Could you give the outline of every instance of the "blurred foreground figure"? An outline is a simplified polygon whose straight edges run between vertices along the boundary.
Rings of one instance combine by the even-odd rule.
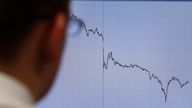
[[[68,23],[69,1],[67,0],[1,0],[0,3],[0,108],[34,108],[34,104],[42,98],[46,94],[54,80],[60,60],[61,53],[63,48],[65,44],[65,36],[67,24]]]

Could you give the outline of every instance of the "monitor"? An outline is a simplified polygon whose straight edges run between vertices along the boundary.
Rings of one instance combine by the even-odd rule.
[[[112,0],[108,1],[96,0],[75,0],[71,2],[71,12],[70,19],[71,21],[68,34],[66,48],[64,51],[62,59],[56,81],[49,95],[38,104],[38,108],[192,108],[192,53],[192,1],[173,1],[163,1],[153,0],[147,1],[143,0],[129,1],[124,0],[120,1]]]

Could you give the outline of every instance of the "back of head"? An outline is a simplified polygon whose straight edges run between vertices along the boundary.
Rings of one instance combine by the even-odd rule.
[[[17,53],[17,51],[20,46],[26,38],[27,38],[25,34],[29,31],[33,24],[37,22],[37,21],[46,20],[53,20],[53,19],[57,13],[58,12],[62,12],[66,15],[68,15],[69,9],[69,1],[67,0],[1,0],[0,3],[0,60],[3,61],[8,61],[12,59]]]
[[[5,73],[17,79],[28,87],[35,99],[38,100],[43,97],[50,87],[54,79],[60,60],[61,55],[65,40],[65,35],[68,18],[69,10],[69,0],[1,0],[0,3],[0,70]]]

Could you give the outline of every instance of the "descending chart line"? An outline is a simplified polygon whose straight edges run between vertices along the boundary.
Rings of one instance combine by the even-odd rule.
[[[103,61],[102,59],[103,64],[102,69],[103,67],[103,71],[108,69],[110,60],[112,62],[114,66],[118,66],[122,68],[128,69],[132,69],[135,68],[141,70],[141,71],[146,73],[148,76],[149,80],[153,80],[157,81],[157,82],[160,86],[160,88],[164,96],[164,101],[167,102],[167,101],[169,90],[170,85],[174,82],[178,83],[179,87],[182,88],[188,84],[189,82],[188,80],[183,83],[181,81],[178,77],[174,76],[171,77],[166,84],[166,86],[165,87],[161,79],[156,75],[152,73],[152,72],[145,68],[136,64],[132,64],[126,65],[128,64],[123,64],[114,58],[113,53],[114,52],[110,52],[108,53],[106,59],[105,56],[104,37],[103,33],[99,32],[98,28],[97,27],[94,29],[88,29],[87,26],[84,21],[79,18],[73,14],[70,19],[73,20],[75,20],[79,22],[82,28],[85,32],[87,37],[90,37],[90,35],[95,36],[97,36],[101,38],[102,42],[102,57]]]

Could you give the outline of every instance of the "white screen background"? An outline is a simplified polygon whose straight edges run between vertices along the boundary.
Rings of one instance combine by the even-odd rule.
[[[97,30],[98,32],[103,34],[104,40],[96,34],[89,33],[89,37],[87,37],[85,29],[83,28],[81,33],[75,37],[71,37],[69,36],[61,63],[58,76],[52,90],[48,96],[38,104],[38,108],[144,108],[192,108],[192,87],[191,83],[192,79],[192,16],[192,2],[155,1],[72,1],[71,13],[73,14],[83,21],[87,29]],[[114,62],[110,58],[107,69],[103,69],[103,53],[104,55],[104,62],[107,63],[107,58],[111,51],[114,59],[120,63],[127,66],[136,65],[146,69],[150,71],[150,75],[154,74],[161,81],[162,85],[154,78],[150,79],[148,73],[137,67],[131,68],[123,68],[118,65],[114,65]],[[165,95],[161,88],[167,89],[167,83],[171,80],[167,93],[167,100],[165,103]],[[183,84],[188,81],[190,82],[181,88],[181,87],[177,80],[172,80],[174,76]]]

